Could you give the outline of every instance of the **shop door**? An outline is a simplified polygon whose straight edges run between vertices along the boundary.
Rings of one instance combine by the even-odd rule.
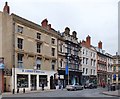
[[[37,82],[36,75],[31,75],[31,90],[37,90]]]
[[[4,92],[8,91],[6,89],[6,78],[4,78]]]

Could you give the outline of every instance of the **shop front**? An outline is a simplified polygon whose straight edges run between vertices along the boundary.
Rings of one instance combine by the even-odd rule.
[[[59,79],[64,88],[66,87],[67,84],[68,86],[68,79],[69,81],[70,86],[71,85],[77,83],[81,85],[81,78],[82,72],[76,71],[69,71],[69,74],[66,75],[65,72],[65,70],[58,70]]]
[[[24,88],[26,92],[27,91],[40,90],[42,89],[42,84],[44,84],[44,88],[46,89],[50,89],[50,82],[51,84],[50,79],[53,75],[54,78],[54,74],[57,72],[51,71],[40,70],[28,69],[22,69],[14,68],[16,69],[12,69],[13,74],[12,77],[12,83],[11,92],[13,88],[14,90],[15,88],[15,93],[19,88],[19,91],[23,91]],[[15,72],[15,77],[14,75]]]

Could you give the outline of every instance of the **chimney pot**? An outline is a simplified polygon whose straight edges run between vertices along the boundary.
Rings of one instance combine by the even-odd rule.
[[[5,2],[5,5],[3,9],[3,12],[5,12],[9,14],[10,12],[10,7],[8,6],[8,2]]]
[[[99,41],[98,46],[98,48],[102,49],[102,43],[103,42]]]

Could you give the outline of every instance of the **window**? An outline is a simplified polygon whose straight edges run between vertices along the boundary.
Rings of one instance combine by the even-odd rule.
[[[92,74],[92,68],[91,70],[91,76]]]
[[[85,68],[83,68],[83,75],[85,71]]]
[[[91,58],[92,56],[92,51],[91,53]]]
[[[93,59],[91,59],[91,67],[93,64]]]
[[[60,67],[62,67],[62,60],[60,60]]]
[[[113,71],[116,71],[116,66],[114,66],[113,69]]]
[[[52,48],[52,56],[55,56],[55,48]]]
[[[47,86],[47,75],[39,75],[39,87],[42,87],[42,83],[44,83],[44,86]]]
[[[95,57],[95,52],[93,55],[94,59]]]
[[[86,54],[87,56],[88,52],[86,49]]]
[[[51,66],[51,70],[55,70],[55,60],[52,60]]]
[[[18,53],[18,68],[23,68],[23,54]]]
[[[88,68],[86,68],[86,75],[88,72]]]
[[[85,51],[83,48],[83,53],[84,55],[84,51]]]
[[[37,39],[41,40],[39,39],[41,39],[41,34],[39,33],[37,33]]]
[[[62,52],[62,46],[64,45],[60,44],[60,52]]]
[[[118,66],[118,71],[120,71],[120,66]]]
[[[53,37],[51,40],[52,45],[53,44],[55,44],[55,39]]]
[[[116,74],[113,75],[113,80],[116,81]]]
[[[94,60],[94,65],[95,67],[96,60]]]
[[[23,33],[23,27],[22,26],[18,26],[17,32],[22,33]]]
[[[95,69],[94,71],[94,76],[95,74]]]
[[[18,48],[21,49],[23,48],[23,39],[19,38],[18,39]]]
[[[83,63],[84,65],[84,60],[85,58],[83,56]]]
[[[118,79],[120,82],[120,74],[118,74]]]
[[[37,53],[41,53],[41,43],[37,43]]]
[[[36,69],[39,69],[40,71],[41,67],[41,58],[37,58],[36,63]]]
[[[86,64],[88,64],[88,58],[86,58]]]
[[[28,75],[18,74],[17,75],[17,87],[19,88],[23,88],[28,87]]]

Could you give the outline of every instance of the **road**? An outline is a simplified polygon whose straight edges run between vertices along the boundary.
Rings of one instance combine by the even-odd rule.
[[[111,97],[113,96],[108,96],[101,93],[106,90],[108,89],[100,88],[96,88],[98,89],[86,89],[75,91],[60,90],[48,91],[44,91],[32,93],[18,94],[13,95],[11,94],[3,95],[3,97]]]

